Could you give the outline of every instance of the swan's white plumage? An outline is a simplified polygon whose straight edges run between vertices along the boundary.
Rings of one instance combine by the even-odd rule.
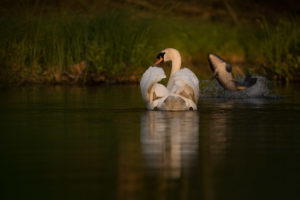
[[[187,110],[191,109],[196,110],[199,96],[199,82],[195,74],[190,70],[186,68],[180,69],[181,62],[181,58],[179,53],[176,49],[168,48],[163,51],[165,61],[172,61],[172,68],[170,78],[168,83],[168,87],[158,83],[160,81],[166,77],[166,76],[162,68],[152,66],[147,69],[143,75],[140,84],[143,99],[147,105],[147,109],[172,110]]]
[[[148,109],[154,109],[155,107],[162,110],[173,110],[172,105],[165,105],[166,101],[165,100],[169,97],[176,99],[181,99],[185,102],[183,107],[177,106],[175,110],[186,110],[190,108],[197,109],[197,104],[199,96],[199,82],[195,74],[190,70],[186,68],[179,70],[174,74],[173,79],[174,83],[170,91],[163,85],[158,83],[161,80],[166,77],[164,72],[162,68],[156,67],[149,67],[143,75],[140,84],[142,95]]]
[[[150,66],[144,73],[140,82],[140,86],[142,94],[143,99],[149,109],[151,109],[150,105],[153,101],[153,97],[155,93],[156,97],[160,97],[160,98],[165,96],[168,95],[168,91],[165,86],[161,85],[163,84],[158,84],[158,82],[165,78],[166,78],[166,76],[162,68],[157,67],[153,66],[155,67]]]
[[[187,68],[183,68],[183,69],[176,71],[173,77],[174,85],[172,86],[171,93],[180,95],[185,96],[187,95],[193,97],[194,100],[193,101],[197,104],[199,96],[199,81],[195,74],[190,70]]]

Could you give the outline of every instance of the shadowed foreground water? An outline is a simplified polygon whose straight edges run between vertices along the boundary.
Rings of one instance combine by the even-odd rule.
[[[1,89],[0,117],[1,193],[1,199],[208,199],[295,199],[299,198],[300,164],[300,92],[293,86],[282,88],[277,91],[288,98],[277,99],[227,100],[219,98],[201,98],[198,111],[174,112],[146,111],[138,86],[112,86],[110,87],[32,87],[13,89]]]

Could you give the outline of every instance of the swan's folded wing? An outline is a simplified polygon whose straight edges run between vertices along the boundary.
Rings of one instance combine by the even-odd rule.
[[[166,78],[166,76],[162,68],[156,67],[149,67],[144,73],[140,82],[140,86],[142,94],[143,100],[148,103],[149,103],[157,98],[163,97],[164,96],[168,94],[168,92],[166,88],[162,85],[160,84],[156,84],[164,78]]]
[[[195,74],[190,70],[186,68],[182,68],[184,69],[179,70],[175,73],[173,78],[174,82],[174,86],[173,86],[171,91],[172,93],[180,95],[191,100],[196,104],[197,104],[199,96],[199,81]]]

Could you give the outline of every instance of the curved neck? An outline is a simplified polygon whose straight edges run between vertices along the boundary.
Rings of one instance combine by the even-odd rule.
[[[174,55],[173,55],[171,59],[172,63],[172,67],[170,76],[175,75],[173,74],[181,68],[181,58],[180,54],[176,54]]]
[[[173,76],[177,70],[178,71],[181,67],[181,57],[179,53],[175,53],[177,54],[172,54],[171,59],[172,63],[172,67],[169,80],[167,86],[167,87],[170,91],[173,86],[174,84]]]

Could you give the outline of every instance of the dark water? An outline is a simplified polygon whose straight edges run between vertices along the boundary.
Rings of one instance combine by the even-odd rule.
[[[227,100],[216,98],[204,98],[200,100],[198,112],[156,112],[146,111],[140,95],[139,87],[134,86],[113,86],[109,87],[44,87],[38,88],[34,87],[14,89],[2,89],[0,97],[0,133],[1,199],[208,199],[298,199],[300,186],[300,93],[298,87],[291,86],[278,89],[277,93],[287,97],[281,99]]]

